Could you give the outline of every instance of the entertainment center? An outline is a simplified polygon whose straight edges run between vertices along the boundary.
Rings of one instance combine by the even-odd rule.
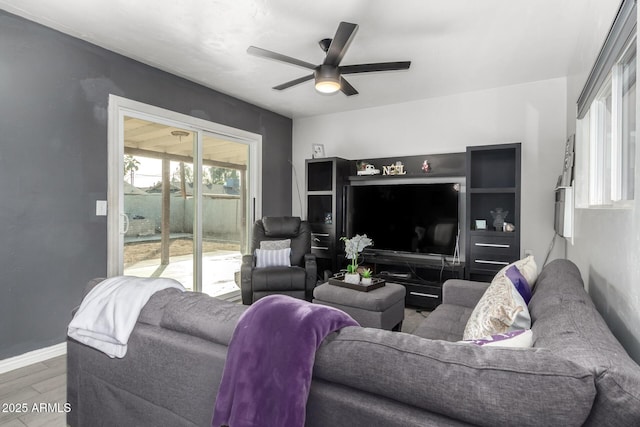
[[[335,157],[306,160],[306,191],[307,217],[312,229],[312,251],[317,257],[319,271],[337,272],[346,265],[341,237],[364,234],[373,239],[374,245],[363,252],[360,264],[371,268],[376,276],[406,286],[406,305],[431,309],[442,303],[441,284],[449,278],[464,278],[476,280],[488,280],[503,266],[519,258],[520,174],[520,143],[467,147],[466,153],[456,153],[369,159],[354,161]],[[495,212],[508,224],[497,231],[493,228]],[[374,168],[384,174],[369,174]]]

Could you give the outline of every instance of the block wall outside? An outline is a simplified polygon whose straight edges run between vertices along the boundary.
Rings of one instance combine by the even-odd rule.
[[[203,219],[203,235],[205,239],[240,241],[240,199],[235,197],[220,197],[210,196],[203,198],[202,205]],[[161,194],[136,195],[125,194],[124,198],[125,214],[129,217],[130,223],[126,237],[149,236],[152,229],[155,233],[160,233],[161,221]],[[179,195],[172,195],[170,199],[170,232],[193,234],[194,199],[190,198],[185,199]]]

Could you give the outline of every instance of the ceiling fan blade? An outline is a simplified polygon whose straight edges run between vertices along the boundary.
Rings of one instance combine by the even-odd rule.
[[[410,68],[411,61],[402,61],[400,62],[374,63],[372,64],[363,64],[343,66],[338,67],[341,74],[350,74],[372,72],[386,71],[405,70]]]
[[[282,84],[277,86],[273,87],[273,89],[278,90],[283,90],[301,83],[305,82],[314,78],[314,75],[308,75]]]
[[[338,66],[346,52],[359,25],[346,22],[341,22],[331,43],[327,52],[326,57],[323,63],[325,65],[329,65]]]
[[[340,83],[341,91],[347,96],[357,95],[359,92],[345,79],[341,76],[340,79]]]
[[[250,46],[247,50],[247,53],[252,55],[275,60],[295,65],[312,70],[316,68],[316,65],[284,55],[254,46]]]

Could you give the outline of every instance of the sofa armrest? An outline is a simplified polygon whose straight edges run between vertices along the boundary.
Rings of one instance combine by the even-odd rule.
[[[255,264],[254,255],[243,255],[242,259],[241,270],[241,281],[240,285],[241,291],[242,303],[245,305],[251,305],[253,301],[252,300],[252,283],[251,285],[252,277],[252,272]]]
[[[462,306],[470,308],[474,308],[490,284],[487,282],[481,282],[456,279],[448,279],[443,285],[442,292],[443,304],[449,304]]]
[[[316,255],[311,253],[307,253],[304,257],[306,275],[305,292],[305,297],[307,301],[311,301],[313,294],[313,290],[315,287],[318,280],[317,273],[317,268]]]
[[[82,299],[80,303],[81,303],[90,291],[96,286],[100,283],[106,279],[102,277],[98,278],[94,278],[92,279],[86,284],[82,294]],[[72,317],[74,317],[80,306],[80,304],[79,304],[73,308],[71,314]]]

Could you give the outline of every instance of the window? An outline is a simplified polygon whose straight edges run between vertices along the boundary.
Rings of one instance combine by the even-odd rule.
[[[612,161],[612,175],[614,179],[612,183],[612,200],[634,200],[635,159],[636,111],[636,46],[635,39],[627,52],[614,70],[614,76],[613,87],[616,88],[615,93],[619,95],[616,105],[619,116],[614,121],[618,126],[612,149],[613,156]]]
[[[589,173],[590,180],[589,185],[589,201],[590,205],[611,204],[611,170],[612,112],[612,100],[611,79],[608,79],[604,87],[600,92],[589,110],[590,139],[589,140],[589,158],[590,162]]]
[[[588,154],[588,180],[588,205],[593,206],[623,206],[634,199],[635,162],[636,154],[636,56],[636,3],[631,0],[624,0],[607,38],[578,101],[578,117],[579,143]]]
[[[585,119],[589,121],[588,143],[589,147],[589,204],[593,206],[613,205],[634,199],[636,111],[636,44],[634,38],[620,60],[614,66],[591,105]]]

